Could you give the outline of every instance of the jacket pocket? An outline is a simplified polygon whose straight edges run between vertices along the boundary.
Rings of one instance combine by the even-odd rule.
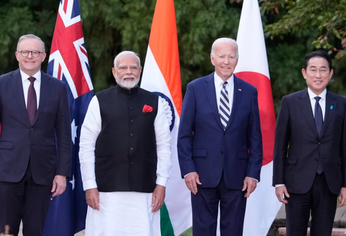
[[[195,157],[206,157],[207,153],[207,151],[203,149],[193,149],[192,156]]]
[[[238,151],[238,159],[248,159],[249,158],[248,153],[248,151],[246,150],[242,151]]]
[[[0,142],[0,149],[13,149],[13,142]]]
[[[297,158],[287,158],[285,162],[287,164],[296,164],[297,160]]]

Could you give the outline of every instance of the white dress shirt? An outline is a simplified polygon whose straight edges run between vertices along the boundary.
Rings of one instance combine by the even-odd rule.
[[[31,82],[28,79],[30,76],[20,70],[21,77],[22,79],[23,91],[25,102],[26,108],[27,106],[28,89],[29,87]],[[37,73],[32,76],[33,77],[35,77],[34,85],[35,93],[36,91],[37,108],[38,110],[39,105],[41,82],[41,71],[38,71]]]
[[[80,149],[79,154],[81,173],[84,190],[95,188],[97,188],[95,173],[95,145],[102,126],[102,121],[98,99],[95,95],[90,102],[82,127],[80,138]],[[157,114],[154,122],[154,126],[156,138],[157,156],[158,160],[157,165],[157,175],[156,184],[165,186],[170,175],[171,169],[171,147],[170,143],[171,139],[170,134],[169,125],[166,114],[164,111],[164,101],[159,96]]]
[[[322,98],[319,101],[319,102],[322,112],[323,122],[325,117],[326,103],[326,89],[319,95],[314,94],[311,90],[312,89],[308,88],[308,94],[310,99],[312,111],[314,118],[315,116],[315,107],[316,101],[315,97],[318,96]]]

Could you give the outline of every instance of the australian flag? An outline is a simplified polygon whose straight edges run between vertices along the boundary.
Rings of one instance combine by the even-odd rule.
[[[57,19],[49,58],[47,73],[65,82],[68,90],[69,102],[71,117],[71,141],[73,146],[72,155],[72,174],[71,179],[67,180],[67,188],[63,194],[52,199],[46,221],[43,236],[71,236],[75,233],[85,228],[86,207],[85,195],[82,185],[79,160],[78,156],[79,146],[80,131],[87,109],[89,103],[94,93],[91,78],[88,58],[83,35],[79,5],[78,0],[60,0]]]

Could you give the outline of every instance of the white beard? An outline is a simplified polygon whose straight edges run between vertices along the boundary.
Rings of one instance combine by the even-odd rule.
[[[119,86],[126,89],[131,89],[137,86],[137,85],[139,81],[139,77],[137,78],[133,76],[126,76],[120,79],[117,75],[116,77],[116,81]],[[132,78],[135,80],[124,80],[127,78]]]

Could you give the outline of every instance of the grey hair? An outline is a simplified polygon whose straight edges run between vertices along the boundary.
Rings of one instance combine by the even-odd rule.
[[[211,55],[215,56],[215,50],[216,46],[220,43],[232,43],[234,46],[236,50],[236,55],[238,58],[238,45],[236,41],[234,39],[230,38],[225,38],[226,37],[222,38],[219,38],[214,41],[212,45],[211,51]]]
[[[139,57],[135,52],[131,51],[123,51],[119,53],[114,59],[114,68],[118,67],[117,66],[117,64],[119,57],[123,56],[121,55],[126,55],[126,54],[135,56],[138,61],[138,66],[141,66],[140,62],[140,58]]]
[[[41,38],[33,34],[25,34],[27,35],[22,35],[19,39],[17,45],[17,52],[18,50],[19,45],[21,42],[22,41],[26,39],[37,39],[42,45],[43,51],[45,54],[45,45],[43,41],[42,42]]]

